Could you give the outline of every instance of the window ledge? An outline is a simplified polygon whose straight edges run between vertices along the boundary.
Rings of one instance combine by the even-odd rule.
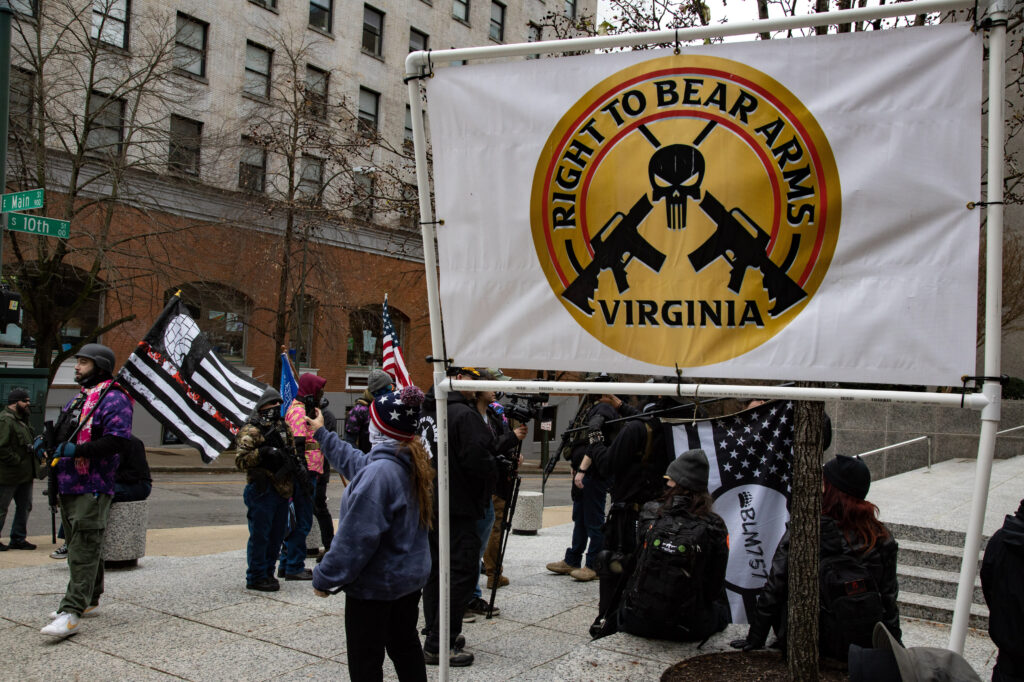
[[[361,52],[362,54],[384,63],[385,61],[383,55],[376,54],[365,49],[361,47]]]
[[[181,76],[205,85],[209,85],[209,79],[205,76],[198,75],[181,68],[175,67],[174,72],[175,75]]]
[[[272,7],[260,2],[253,0],[249,0],[249,3],[258,7],[265,10],[275,14],[280,14],[279,10],[275,7]]]
[[[469,28],[471,28],[472,27],[469,21],[467,20],[456,17],[453,14],[452,18],[455,22],[459,23]]]
[[[267,105],[271,104],[271,101],[268,97],[256,95],[243,90],[242,93],[242,98],[250,100],[257,103]]]
[[[331,31],[312,25],[307,25],[308,29],[315,32],[332,40],[335,40],[335,35]]]

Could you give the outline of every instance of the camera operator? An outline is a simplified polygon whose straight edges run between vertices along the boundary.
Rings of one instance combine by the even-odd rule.
[[[591,448],[588,452],[599,475],[612,482],[610,489],[611,504],[604,530],[604,548],[595,558],[596,570],[600,579],[599,615],[590,629],[591,636],[596,638],[612,634],[617,630],[617,608],[623,585],[632,569],[630,565],[636,550],[639,513],[644,504],[659,497],[664,489],[664,474],[673,458],[673,453],[665,438],[661,422],[658,416],[639,415],[634,419],[625,421],[609,446]],[[655,411],[679,406],[673,398],[661,398],[651,405]]]
[[[281,413],[282,399],[277,390],[268,387],[257,402],[253,413],[236,435],[236,468],[246,473],[247,484],[243,496],[247,509],[247,516],[250,534],[247,549],[246,588],[269,592],[280,590],[280,585],[274,576],[274,568],[279,556],[287,524],[289,498],[307,484],[304,460],[295,448],[295,441],[290,428]]]
[[[603,449],[614,438],[615,430],[613,426],[605,426],[605,422],[634,414],[636,410],[614,395],[602,395],[588,412],[585,419],[586,431],[573,443],[570,453],[573,485],[570,491],[573,503],[572,518],[574,525],[570,546],[566,551],[563,560],[547,564],[546,569],[558,574],[569,575],[575,580],[583,582],[594,580],[597,576],[595,560],[604,547],[604,527],[608,480],[593,464],[598,449]],[[580,565],[586,552],[585,562]]]
[[[318,478],[323,474],[324,460],[318,444],[306,422],[306,417],[314,417],[323,397],[326,379],[310,373],[304,373],[299,376],[297,394],[287,409],[285,417],[294,437],[303,439],[305,452],[299,454],[304,455],[306,467],[309,473],[309,486],[296,486],[292,498],[295,515],[294,526],[284,539],[283,553],[278,571],[278,577],[283,577],[287,580],[312,580],[312,571],[305,566],[307,536],[312,526],[313,504]]]
[[[493,447],[494,436],[486,421],[476,407],[475,392],[466,393],[454,391],[449,393],[447,402],[448,442],[450,569],[450,640],[444,644],[451,667],[471,666],[475,655],[462,649],[465,641],[461,633],[465,608],[473,594],[473,586],[479,581],[480,541],[476,523],[483,518],[495,486],[496,466]],[[424,655],[427,665],[437,665],[441,654],[439,613],[439,505],[435,497],[433,526],[429,533],[431,560],[431,576],[424,589],[424,606],[425,630]],[[423,404],[423,421],[424,437],[431,449],[432,463],[437,466],[437,441],[432,426],[436,421],[436,404],[432,388]],[[449,369],[449,375],[458,380],[481,379],[481,373],[474,368],[458,367]]]

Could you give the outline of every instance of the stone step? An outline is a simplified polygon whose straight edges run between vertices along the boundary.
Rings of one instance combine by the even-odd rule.
[[[892,522],[885,522],[886,526],[901,544],[905,540],[963,548],[966,541],[966,533],[962,531],[947,530]],[[981,547],[988,543],[989,536],[983,534]]]
[[[952,572],[958,574],[961,568],[963,551],[961,547],[953,547],[946,545],[897,538],[899,543],[898,564],[902,566],[914,566]],[[980,569],[981,553],[979,553],[978,571]]]
[[[913,593],[945,598],[955,600],[959,581],[959,573],[916,566],[900,566],[896,567],[900,592],[907,591]],[[972,599],[975,604],[985,605],[980,579],[976,577]]]
[[[952,623],[955,606],[955,600],[901,590],[898,599],[900,617],[914,617],[948,624]],[[988,609],[984,605],[972,604],[968,626],[987,631],[989,618]]]

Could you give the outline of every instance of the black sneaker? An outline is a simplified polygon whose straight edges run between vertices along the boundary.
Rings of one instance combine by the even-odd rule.
[[[9,550],[8,549],[8,546],[1,542],[0,543],[0,552]]]
[[[68,553],[66,542],[60,547],[50,554],[50,557],[56,559],[67,559]]]
[[[280,578],[284,578],[285,576],[285,570],[283,566],[284,565],[282,565],[278,567],[277,573],[277,577]]]
[[[19,540],[17,541],[13,541],[9,544],[9,548],[13,550],[36,550],[38,546],[25,540]]]
[[[264,578],[252,583],[247,583],[246,588],[251,590],[255,590],[265,592],[274,592],[280,589],[279,583],[275,580],[271,581],[273,579]]]
[[[449,653],[449,667],[467,667],[473,664],[475,658],[473,653],[464,651],[461,647],[453,647]],[[434,653],[424,650],[424,660],[427,665],[439,665],[439,653]]]
[[[308,569],[304,569],[298,573],[290,574],[285,574],[283,578],[287,581],[311,581],[313,576],[311,570],[307,568]]]
[[[465,612],[469,614],[486,616],[488,612],[488,603],[481,598],[478,597],[471,600],[466,607]],[[495,605],[491,616],[496,616],[500,614],[500,609]]]

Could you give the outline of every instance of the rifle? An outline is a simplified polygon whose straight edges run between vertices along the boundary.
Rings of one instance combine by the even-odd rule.
[[[559,460],[569,458],[574,439],[571,438],[572,433],[583,429],[587,414],[597,398],[592,395],[587,395],[581,401],[576,414],[569,429],[563,432],[559,446],[549,458],[542,477],[542,490]]]
[[[590,303],[597,289],[599,273],[606,269],[612,269],[619,294],[630,289],[625,268],[634,257],[642,262],[655,272],[659,272],[666,257],[639,234],[638,227],[653,208],[645,193],[640,197],[627,214],[616,212],[591,240],[594,258],[562,292],[562,296],[588,315],[592,315],[594,310]]]
[[[776,317],[807,296],[806,292],[766,255],[770,236],[738,207],[728,211],[710,192],[706,192],[699,206],[717,226],[716,231],[700,246],[688,256],[695,271],[699,272],[718,258],[724,258],[732,268],[728,288],[734,293],[739,293],[747,268],[761,270],[764,289],[775,303],[768,312],[772,317]],[[734,213],[743,219],[749,227],[750,231],[735,218]]]

